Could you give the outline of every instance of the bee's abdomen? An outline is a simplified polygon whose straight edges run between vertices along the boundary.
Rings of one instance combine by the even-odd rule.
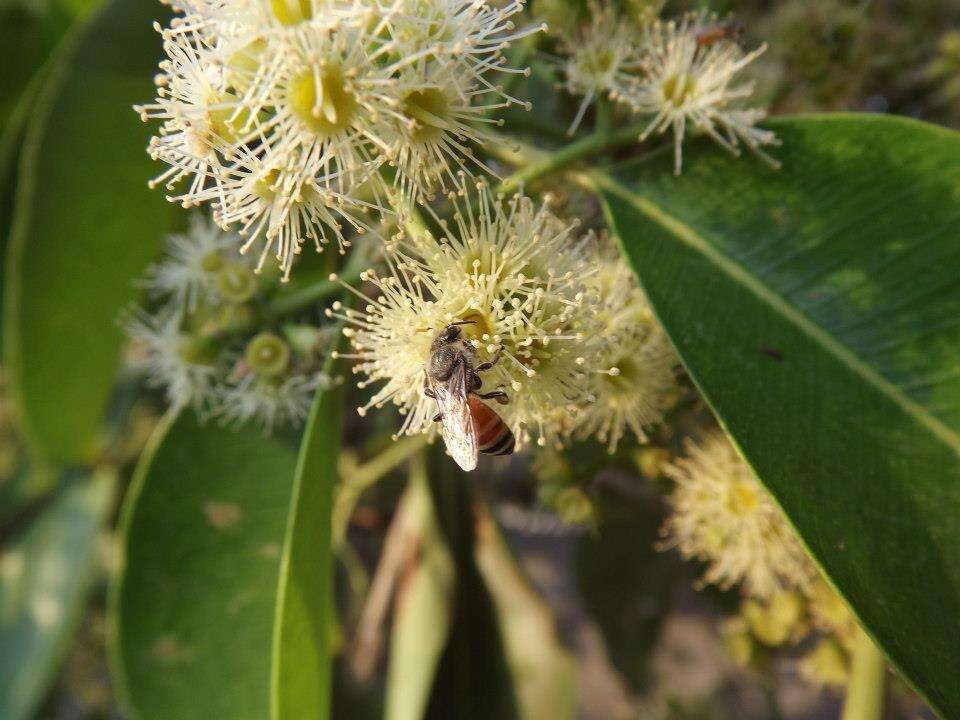
[[[513,433],[495,412],[479,399],[471,395],[468,400],[477,433],[478,448],[481,453],[492,455],[507,455],[513,453],[515,446],[515,439]]]

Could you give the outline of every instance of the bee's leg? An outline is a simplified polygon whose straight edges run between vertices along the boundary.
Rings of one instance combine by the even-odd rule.
[[[433,422],[439,422],[443,419],[441,413],[437,413],[433,418]]]
[[[494,366],[500,361],[502,353],[502,349],[498,349],[495,354],[491,361],[482,363],[477,366],[474,370],[475,374],[476,373],[482,372],[490,369]]]
[[[429,379],[428,375],[424,372],[423,392],[425,396],[431,398],[436,399],[436,395],[434,391],[429,384]]]
[[[477,397],[484,399],[494,399],[500,404],[504,405],[509,403],[509,397],[505,391],[501,390],[497,390],[487,393],[477,394]]]

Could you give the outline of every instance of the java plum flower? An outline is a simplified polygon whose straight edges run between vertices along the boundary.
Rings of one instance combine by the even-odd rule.
[[[442,229],[440,237],[426,234],[406,238],[388,251],[386,273],[366,272],[362,279],[374,288],[374,297],[362,296],[357,310],[336,303],[327,314],[342,318],[354,352],[342,356],[357,361],[353,371],[365,376],[360,385],[380,384],[378,389],[360,410],[361,414],[390,402],[405,416],[399,433],[431,432],[436,405],[424,392],[425,368],[435,334],[451,322],[466,322],[462,327],[480,362],[500,359],[483,377],[485,390],[503,388],[511,402],[497,409],[522,444],[535,440],[538,444],[559,443],[565,430],[561,417],[573,413],[586,394],[588,373],[582,353],[583,339],[593,332],[595,308],[589,304],[586,281],[596,269],[573,235],[576,223],[562,223],[547,208],[519,195],[507,200],[493,197],[487,185],[480,183],[476,193],[450,194],[452,222],[434,218]]]
[[[133,344],[133,368],[143,372],[151,386],[163,389],[167,400],[172,407],[182,407],[191,405],[201,414],[208,414],[213,394],[213,389],[218,370],[218,355],[214,343],[183,329],[180,314],[176,312],[163,311],[153,314],[142,311],[130,312],[123,322],[124,329]]]
[[[676,396],[675,368],[679,362],[662,328],[654,316],[646,296],[640,288],[633,272],[618,252],[607,250],[601,254],[592,285],[599,301],[597,310],[598,334],[589,342],[592,367],[587,402],[576,417],[576,434],[581,437],[594,435],[614,452],[628,428],[640,442],[646,440],[646,430],[661,420]]]
[[[237,239],[235,235],[223,232],[214,224],[198,213],[191,217],[189,230],[185,233],[170,236],[167,241],[167,255],[163,260],[150,266],[143,284],[153,297],[169,299],[173,307],[180,312],[197,310],[198,305],[211,301],[216,293],[218,274],[229,261],[226,251],[237,246]]]
[[[682,168],[682,145],[689,130],[704,133],[733,154],[739,154],[740,144],[744,145],[775,167],[777,163],[762,148],[780,144],[773,132],[755,126],[766,117],[765,109],[743,106],[753,92],[753,82],[739,82],[740,73],[767,49],[765,45],[745,53],[735,41],[724,38],[704,41],[709,28],[717,23],[716,16],[703,12],[686,14],[680,21],[655,21],[648,29],[640,82],[625,96],[636,112],[654,116],[641,138],[671,130],[674,138],[675,170],[678,175]]]
[[[258,269],[272,253],[288,278],[295,258],[307,242],[319,251],[331,243],[344,253],[352,235],[366,232],[383,216],[427,197],[456,172],[472,172],[481,167],[473,158],[472,144],[483,138],[487,111],[519,102],[491,78],[499,74],[521,72],[508,66],[502,54],[509,43],[541,28],[515,29],[512,20],[523,8],[517,0],[498,6],[472,0],[398,0],[387,5],[368,0],[256,0],[232,3],[189,0],[162,33],[166,57],[160,65],[155,102],[137,108],[144,118],[161,121],[160,133],[150,142],[150,155],[170,166],[154,180],[167,186],[169,198],[187,206],[209,205],[219,225],[237,228],[244,237],[243,252],[259,247]]]
[[[632,21],[618,16],[612,7],[592,4],[590,23],[582,28],[578,34],[570,38],[564,38],[561,46],[567,57],[564,67],[564,87],[570,94],[583,97],[568,133],[572,135],[576,130],[590,105],[598,98],[608,98],[612,100],[626,102],[626,95],[636,82],[636,74],[642,66],[644,39],[642,28]]]
[[[676,547],[684,557],[705,561],[708,565],[702,581],[726,589],[740,582],[745,594],[767,600],[783,590],[808,589],[816,576],[816,571],[782,512],[725,436],[715,431],[698,444],[687,443],[685,456],[664,467],[664,472],[676,484],[669,500],[672,511],[664,526],[665,547]]]

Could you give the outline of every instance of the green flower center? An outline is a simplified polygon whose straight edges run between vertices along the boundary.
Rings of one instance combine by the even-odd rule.
[[[224,261],[219,252],[215,251],[209,253],[201,259],[200,265],[203,271],[207,273],[213,273],[218,271],[224,266]]]
[[[262,332],[253,338],[247,346],[245,352],[245,359],[247,363],[259,376],[276,377],[283,374],[287,369],[289,365],[291,353],[290,347],[278,336],[270,332]]]
[[[272,9],[277,19],[284,25],[294,25],[309,19],[313,18],[312,0],[271,0]]]
[[[449,102],[441,90],[434,88],[421,89],[407,93],[402,102],[402,111],[405,116],[415,121],[414,126],[410,134],[412,140],[417,143],[425,143],[437,140],[445,131],[447,124],[446,118],[449,108]]]
[[[185,333],[180,335],[177,342],[177,354],[182,361],[190,365],[213,365],[216,360],[216,349],[214,344],[206,339]]]
[[[245,302],[253,296],[257,288],[256,278],[250,270],[239,263],[227,263],[217,272],[216,281],[216,288],[219,294],[228,302],[239,303]]]
[[[671,75],[664,80],[662,86],[662,91],[665,98],[676,107],[683,105],[691,96],[696,88],[696,83],[694,79],[685,75]]]
[[[293,114],[311,130],[322,137],[332,136],[349,128],[356,117],[359,105],[354,95],[347,90],[346,83],[341,68],[331,65],[299,76],[292,81],[288,91],[288,100]]]

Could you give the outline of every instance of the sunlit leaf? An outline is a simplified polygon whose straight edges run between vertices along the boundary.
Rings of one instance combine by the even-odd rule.
[[[844,115],[789,119],[770,124],[783,139],[780,171],[703,146],[688,147],[683,177],[674,178],[669,156],[625,168],[615,177],[598,177],[609,220],[690,373],[758,475],[772,491],[814,555],[890,659],[946,718],[960,715],[960,369],[960,134],[940,128],[892,117]]]
[[[340,445],[340,423],[342,415],[342,388],[317,394],[302,441],[290,498],[280,572],[273,640],[271,695],[271,717],[275,720],[296,720],[302,717],[324,719],[330,717],[331,671],[331,635],[333,607],[331,532],[332,489],[337,477],[337,461]]]
[[[484,507],[477,511],[477,534],[476,557],[479,570],[491,595],[517,700],[518,716],[524,720],[560,720],[577,717],[576,668],[572,657],[559,641],[555,617],[549,606],[523,574],[499,532],[488,508]]]
[[[423,717],[428,704],[438,665],[449,635],[456,570],[436,523],[431,495],[420,462],[416,460],[408,489],[399,505],[393,521],[403,523],[396,540],[401,541],[410,553],[410,566],[401,570],[390,640],[390,650],[386,692],[386,720],[418,720]]]

